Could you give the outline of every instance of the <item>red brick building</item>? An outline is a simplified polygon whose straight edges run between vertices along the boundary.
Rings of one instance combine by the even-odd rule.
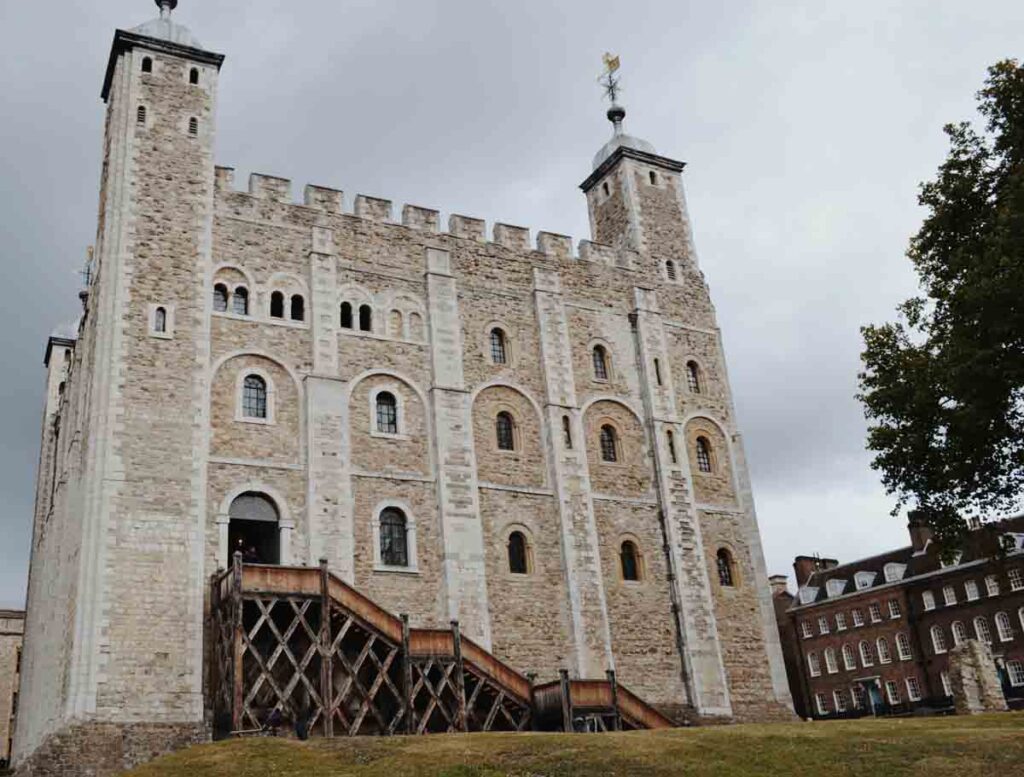
[[[788,592],[784,575],[772,578],[775,607],[791,690],[798,715],[817,718],[900,713],[953,707],[948,672],[948,650],[969,639],[979,639],[991,647],[1007,701],[1013,707],[1024,706],[1024,515],[972,531],[961,554],[944,564],[927,528],[910,521],[910,546],[840,565],[835,559],[799,556],[794,561],[798,594]],[[1003,555],[992,551],[1000,538],[1010,550]]]

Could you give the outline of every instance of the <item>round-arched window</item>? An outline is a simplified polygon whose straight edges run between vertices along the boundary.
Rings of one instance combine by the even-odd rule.
[[[497,445],[499,450],[510,451],[515,451],[515,434],[514,421],[511,414],[505,411],[497,413],[495,424]]]
[[[607,424],[601,427],[600,434],[600,447],[602,460],[606,462],[614,462],[618,461],[618,446],[617,435],[613,426]]]
[[[735,586],[735,580],[733,560],[730,552],[724,548],[720,548],[717,553],[716,560],[718,577],[720,585],[724,587],[731,587]]]
[[[628,581],[639,581],[641,572],[639,552],[635,543],[631,540],[627,540],[622,543],[620,551],[621,572],[623,580]]]
[[[383,565],[397,567],[409,567],[407,527],[407,520],[403,511],[397,508],[389,507],[381,512],[379,529],[381,560]]]
[[[508,555],[509,571],[513,574],[528,574],[529,570],[528,547],[527,541],[525,535],[519,531],[514,531],[509,535],[508,544]]]

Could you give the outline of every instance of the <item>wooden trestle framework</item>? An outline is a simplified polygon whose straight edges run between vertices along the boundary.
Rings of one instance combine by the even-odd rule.
[[[335,736],[415,734],[474,731],[595,730],[669,727],[674,723],[615,682],[614,672],[605,680],[570,680],[564,671],[559,681],[538,686],[462,634],[456,621],[449,630],[409,629],[407,616],[396,617],[330,573],[323,562],[319,568],[247,565],[236,555],[232,568],[213,577],[211,597],[212,656],[209,686],[218,735],[261,730],[276,709],[283,721],[304,723],[312,735]]]

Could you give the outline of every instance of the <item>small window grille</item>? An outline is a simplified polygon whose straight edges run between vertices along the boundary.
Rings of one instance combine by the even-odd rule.
[[[843,631],[847,629],[847,626],[845,613],[839,612],[835,615],[836,625],[836,631]]]
[[[396,508],[388,508],[381,512],[380,521],[380,539],[381,561],[385,566],[400,567],[409,567],[407,534],[407,523],[405,515],[402,511]]]
[[[864,709],[867,705],[867,695],[863,686],[859,683],[851,687],[851,693],[854,709]]]
[[[828,714],[827,698],[824,693],[819,692],[815,694],[817,713],[823,716]],[[817,674],[820,675],[820,668]]]
[[[397,409],[397,401],[395,396],[388,392],[380,392],[376,398],[377,432],[384,434],[398,434]]]
[[[666,273],[669,281],[675,281],[677,278],[675,263],[671,260],[666,260]]]
[[[631,541],[626,541],[622,543],[620,555],[623,579],[627,581],[638,581],[640,577],[638,551],[636,545]]]
[[[137,125],[145,125],[147,118],[147,110],[145,106],[138,106],[137,111]]]
[[[809,621],[802,621],[801,624],[801,630],[803,638],[806,639],[812,638],[814,636],[813,632],[813,628]]]
[[[688,387],[690,392],[696,394],[702,393],[702,388],[699,368],[695,361],[689,361],[686,366]]]
[[[720,584],[724,587],[734,587],[733,562],[731,555],[727,549],[723,548],[718,550],[716,559],[718,575]]]
[[[953,697],[952,687],[949,675],[947,671],[943,670],[940,675],[944,696],[949,697]]]
[[[957,599],[955,590],[952,585],[948,585],[943,588],[944,603],[948,606],[954,605],[957,603]]]
[[[199,122],[197,118],[193,117],[189,119],[189,135],[194,137],[198,135],[199,127]]]
[[[888,641],[885,637],[879,637],[876,641],[876,646],[878,653],[880,664],[886,664],[891,663],[892,659]]]
[[[617,436],[614,428],[609,425],[604,425],[600,431],[600,448],[603,462],[616,462],[618,459],[617,440]]]
[[[608,361],[606,349],[600,345],[596,345],[593,350],[593,366],[595,378],[600,381],[607,381],[609,372],[608,367]]]
[[[243,389],[243,414],[244,418],[267,419],[267,385],[262,377],[251,375],[245,378]]]
[[[511,451],[515,450],[514,427],[514,423],[511,414],[505,411],[498,413],[496,420],[496,432],[498,450]]]
[[[491,359],[493,364],[499,365],[503,365],[507,363],[507,354],[505,333],[499,328],[494,328],[490,334],[490,339]]]
[[[699,437],[696,441],[696,455],[699,472],[708,474],[712,473],[712,461],[710,445],[707,439],[703,437]]]

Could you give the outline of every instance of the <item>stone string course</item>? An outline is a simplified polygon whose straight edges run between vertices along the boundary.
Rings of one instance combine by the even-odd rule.
[[[204,631],[207,580],[227,559],[228,508],[239,493],[262,491],[279,507],[283,563],[312,566],[325,557],[333,570],[392,612],[408,613],[414,626],[442,627],[457,617],[464,632],[524,672],[552,680],[563,667],[576,676],[599,677],[613,667],[625,685],[676,716],[697,720],[754,720],[786,716],[790,707],[754,511],[713,306],[694,253],[681,176],[670,163],[622,154],[586,192],[593,236],[574,251],[570,237],[497,224],[454,214],[442,233],[437,211],[405,204],[396,223],[392,202],[359,194],[348,211],[342,191],[310,185],[296,204],[287,179],[253,174],[246,191],[235,191],[232,169],[213,166],[217,66],[138,43],[115,53],[107,117],[99,229],[93,275],[77,343],[57,344],[51,353],[36,510],[24,687],[34,702],[20,720],[15,748],[21,774],[110,774],[165,750],[205,738]],[[374,553],[373,519],[388,504],[405,510],[415,531],[415,567],[404,572],[382,569]],[[264,425],[240,419],[238,386],[253,372],[267,379],[272,412]],[[212,311],[213,283],[249,290],[248,315]],[[399,434],[380,435],[371,401],[382,390],[398,399]],[[506,547],[511,531],[522,531],[529,543],[529,575],[510,574]],[[726,545],[738,563],[737,587],[720,589],[713,558]],[[273,292],[304,298],[302,320],[270,318]],[[619,551],[627,538],[640,548],[641,580],[623,581]],[[498,451],[493,422],[500,411],[514,417],[516,450]],[[715,472],[699,473],[694,450],[696,436],[710,439]],[[617,431],[618,461],[604,462],[598,442],[603,424]],[[506,364],[491,362],[489,332],[498,326],[508,337]],[[149,331],[154,307],[172,310],[173,328],[162,338]],[[595,377],[591,352],[600,343],[610,356],[608,380]],[[684,366],[692,359],[702,368],[702,393],[689,391]],[[341,328],[341,304],[355,310],[355,327]],[[372,312],[369,332],[358,326],[361,305]],[[191,66],[202,68],[200,87],[187,83]],[[141,73],[142,55],[154,57],[153,73]],[[667,258],[679,266],[675,280],[664,271]],[[135,122],[139,104],[147,106],[147,124]],[[182,130],[198,117],[198,138]],[[98,753],[73,765],[73,753]]]

